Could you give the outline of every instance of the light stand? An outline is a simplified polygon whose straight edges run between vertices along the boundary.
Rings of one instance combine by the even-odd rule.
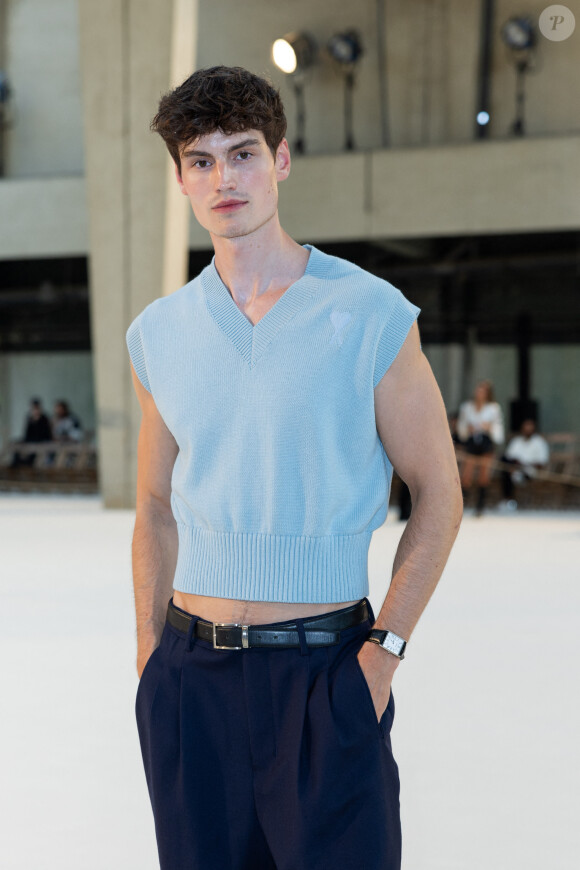
[[[355,84],[355,68],[363,53],[360,37],[357,31],[349,30],[335,35],[328,42],[327,49],[344,79],[344,110],[345,150],[352,151],[355,147],[353,128],[353,95]]]
[[[345,130],[345,150],[354,150],[353,115],[352,116],[353,94],[355,81],[353,69],[345,72],[344,108]]]
[[[305,136],[305,124],[306,118],[304,92],[304,82],[295,78],[293,84],[293,88],[296,99],[296,138],[294,144],[294,149],[297,154],[304,154],[306,149]]]
[[[515,64],[516,68],[516,113],[512,128],[512,134],[519,136],[523,136],[525,131],[524,124],[525,92],[525,75],[529,67],[529,59],[525,57],[516,60]]]
[[[0,69],[0,177],[4,177],[5,171],[4,148],[5,150],[5,132],[10,126],[8,118],[8,107],[11,95],[11,91],[6,74]]]
[[[515,94],[516,110],[515,118],[511,128],[512,135],[523,136],[525,131],[524,111],[525,107],[525,77],[531,68],[532,53],[536,43],[536,31],[530,18],[522,17],[512,17],[504,24],[501,31],[502,39],[509,49],[516,71],[516,90]]]
[[[276,66],[292,79],[292,86],[296,99],[296,121],[297,133],[294,145],[294,149],[297,154],[304,154],[306,149],[305,132],[306,116],[304,90],[305,73],[317,60],[317,46],[315,41],[309,34],[302,32],[294,32],[274,41],[272,48],[272,58]]]

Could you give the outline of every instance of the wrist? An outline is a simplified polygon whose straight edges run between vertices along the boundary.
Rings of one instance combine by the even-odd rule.
[[[394,632],[387,629],[380,629],[374,628],[370,630],[366,640],[381,647],[384,652],[400,661],[405,657],[406,641]]]
[[[376,649],[376,658],[381,664],[381,669],[385,675],[386,674],[392,677],[400,664],[401,660],[399,657],[390,653],[375,642],[371,641],[368,641],[363,645],[370,650],[372,648]]]
[[[149,651],[153,648],[158,645],[162,632],[162,627],[151,625],[143,626],[137,631],[137,645],[138,651]]]
[[[362,659],[365,663],[369,663],[369,666],[375,668],[380,673],[382,681],[391,682],[400,663],[400,659],[398,657],[388,653],[377,644],[373,642],[365,642],[361,651],[362,655]]]

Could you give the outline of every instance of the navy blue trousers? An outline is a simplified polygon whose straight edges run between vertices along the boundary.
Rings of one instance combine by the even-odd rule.
[[[194,638],[192,627],[186,636],[166,622],[160,644],[148,660],[137,691],[136,715],[147,783],[152,804],[161,870],[374,870],[400,870],[401,841],[398,770],[391,751],[390,732],[394,714],[394,696],[378,722],[369,688],[356,656],[375,618],[368,602],[370,620],[341,632],[340,644],[323,648],[215,650],[209,642]]]

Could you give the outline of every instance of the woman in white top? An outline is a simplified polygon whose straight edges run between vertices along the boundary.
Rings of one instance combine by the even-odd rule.
[[[457,429],[464,450],[467,454],[462,465],[461,482],[465,501],[473,482],[475,472],[477,472],[479,486],[475,513],[480,516],[484,507],[491,475],[491,468],[496,446],[504,442],[504,427],[502,409],[494,399],[492,382],[485,380],[477,383],[472,400],[464,402],[460,407]]]

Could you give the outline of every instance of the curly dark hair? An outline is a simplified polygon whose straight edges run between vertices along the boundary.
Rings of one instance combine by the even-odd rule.
[[[250,129],[260,130],[274,156],[286,132],[287,124],[283,105],[279,93],[268,81],[240,67],[217,66],[210,68],[198,70],[176,88],[161,98],[157,114],[149,126],[162,137],[176,165],[181,169],[180,152],[184,146],[218,129],[227,135]]]

